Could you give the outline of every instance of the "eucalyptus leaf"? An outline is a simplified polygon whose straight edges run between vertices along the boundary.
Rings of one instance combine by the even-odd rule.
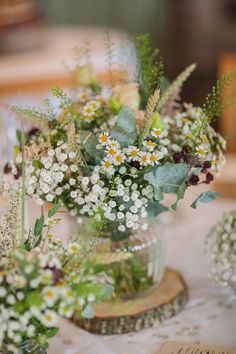
[[[83,310],[81,314],[82,314],[82,317],[87,318],[93,318],[94,316],[94,309],[92,304],[90,302]]]
[[[191,206],[195,210],[199,202],[203,203],[207,203],[211,202],[217,198],[223,196],[220,193],[212,191],[208,191],[200,194],[194,201],[191,205]]]
[[[163,199],[163,193],[173,193],[177,194],[180,186],[182,186],[187,179],[190,172],[190,166],[186,164],[174,164],[170,163],[162,166],[158,166],[153,168],[148,172],[146,173],[144,178],[151,184],[153,185],[155,192],[155,199],[159,200]]]
[[[168,207],[165,206],[158,201],[153,200],[153,201],[150,200],[146,209],[148,214],[149,219],[150,218],[154,218],[161,213],[168,210]]]
[[[88,154],[97,162],[101,162],[104,156],[103,152],[102,151],[97,149],[97,144],[98,146],[99,142],[97,138],[94,134],[90,134],[85,141],[84,146],[85,149]]]
[[[111,137],[119,142],[122,147],[125,147],[133,144],[137,138],[136,117],[135,111],[130,108],[131,107],[124,106],[120,111],[117,118],[117,121],[114,127],[111,131]]]
[[[187,187],[188,186],[184,183],[183,185],[178,188],[177,194],[177,198],[174,204],[171,205],[171,206],[173,210],[177,210],[178,203],[182,198],[183,200]]]
[[[51,338],[53,337],[58,333],[59,329],[60,328],[55,327],[54,327],[47,329],[46,334],[47,338]]]

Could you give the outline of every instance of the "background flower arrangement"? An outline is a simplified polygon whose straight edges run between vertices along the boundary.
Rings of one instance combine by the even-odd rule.
[[[137,70],[133,81],[115,83],[112,71],[112,44],[106,38],[106,44],[110,82],[106,87],[97,81],[96,76],[89,65],[79,66],[74,70],[74,77],[77,87],[71,99],[60,87],[52,90],[53,95],[59,99],[60,112],[55,112],[49,101],[45,102],[48,110],[44,112],[33,109],[14,108],[15,112],[31,120],[36,128],[28,131],[25,150],[26,162],[26,184],[27,194],[32,197],[41,205],[45,202],[62,203],[80,221],[86,216],[87,232],[95,236],[106,237],[114,241],[125,239],[133,234],[139,229],[147,229],[147,217],[155,217],[160,213],[168,209],[164,201],[164,195],[171,193],[176,195],[176,200],[171,208],[176,209],[179,201],[183,199],[186,191],[200,183],[210,183],[219,172],[224,160],[225,141],[209,124],[222,112],[221,91],[235,75],[235,71],[230,73],[216,84],[202,108],[178,102],[181,86],[194,69],[195,65],[188,66],[171,85],[163,74],[163,63],[158,50],[151,49],[149,36],[141,36],[136,39]],[[5,171],[18,178],[21,172],[21,133],[18,131],[19,145],[15,149],[14,161],[5,167]],[[217,193],[209,191],[197,196],[191,206],[195,209],[199,202],[209,202],[216,197]],[[2,190],[6,189],[3,182]]]
[[[93,317],[93,303],[108,299],[112,294],[114,288],[104,283],[92,281],[86,274],[86,257],[94,245],[90,244],[87,249],[83,249],[78,242],[74,241],[64,245],[59,239],[55,239],[51,233],[52,227],[60,220],[53,218],[58,209],[59,205],[54,205],[46,217],[43,212],[36,222],[34,228],[22,236],[22,215],[21,202],[18,195],[12,199],[10,209],[1,222],[0,229],[0,347],[1,353],[44,353],[48,347],[48,339],[54,336],[58,331],[58,316],[70,318],[74,315],[89,318]]]
[[[232,211],[224,214],[224,215],[214,227],[210,231],[207,237],[206,242],[206,251],[208,259],[212,264],[213,266],[211,273],[214,280],[215,280],[224,286],[232,285],[233,288],[236,289],[236,211]]]

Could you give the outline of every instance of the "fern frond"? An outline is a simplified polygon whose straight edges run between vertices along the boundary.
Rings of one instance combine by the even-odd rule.
[[[160,89],[156,89],[153,94],[149,97],[145,113],[144,120],[144,135],[146,135],[150,128],[152,124],[153,116],[155,109],[159,101],[160,97]]]
[[[150,36],[149,34],[146,34],[135,37],[135,44],[137,59],[137,75],[136,80],[140,86],[141,104],[141,108],[145,108],[147,101],[150,96],[154,91],[157,86],[159,86],[160,82],[163,72],[164,67],[162,58],[160,56],[160,51],[157,49],[152,49]]]
[[[171,100],[173,96],[175,96],[177,91],[187,79],[189,77],[196,67],[196,64],[192,64],[186,68],[173,82],[166,90],[163,94],[157,106],[157,111],[161,111],[165,105],[166,104]]]
[[[80,148],[78,147],[76,131],[75,126],[73,121],[69,121],[69,122],[67,125],[67,139],[68,145],[71,151],[74,151],[72,152],[76,153],[76,158],[78,165],[83,166],[84,166],[84,163],[82,154]]]
[[[14,112],[22,118],[25,119],[32,121],[33,124],[43,130],[48,130],[49,128],[49,123],[51,119],[48,115],[41,111],[33,107],[34,108],[22,108],[17,106],[13,106],[12,109],[13,113]]]
[[[66,93],[62,88],[58,87],[54,87],[51,92],[55,97],[59,99],[60,103],[60,108],[65,109],[71,108],[71,107],[73,104],[72,100],[68,97]]]

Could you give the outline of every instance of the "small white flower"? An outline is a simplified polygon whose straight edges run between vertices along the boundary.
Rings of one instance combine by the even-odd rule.
[[[51,287],[47,287],[45,288],[44,288],[42,293],[43,297],[43,298],[45,301],[47,305],[52,306],[54,305],[58,297],[58,293],[55,288]]]
[[[74,178],[70,178],[69,180],[69,184],[72,186],[74,186],[76,184],[76,180]]]
[[[83,177],[81,182],[83,186],[87,186],[89,183],[89,178],[87,177]]]
[[[138,159],[139,152],[139,149],[135,146],[131,146],[129,147],[125,150],[127,155],[131,158],[129,159],[136,160]]]
[[[154,128],[151,133],[152,136],[156,138],[161,138],[167,136],[168,132],[165,130],[163,130],[159,128]]]
[[[69,153],[69,157],[70,159],[74,159],[76,157],[76,153],[72,151],[70,152]]]
[[[120,225],[119,224],[118,229],[120,232],[124,232],[126,229],[124,225]]]
[[[103,146],[105,146],[109,144],[111,140],[108,132],[105,132],[99,135],[99,143]]]
[[[68,318],[72,317],[74,310],[73,312],[73,307],[69,305],[66,303],[61,303],[59,307],[59,314],[64,317]]]
[[[153,141],[149,140],[145,140],[143,143],[143,146],[150,151],[153,151],[156,145]]]
[[[68,245],[67,249],[70,254],[72,254],[79,253],[79,252],[81,249],[81,247],[78,243],[74,242],[69,244]]]
[[[88,302],[94,302],[95,300],[95,295],[93,294],[89,294],[87,297]]]
[[[52,202],[54,198],[55,197],[51,194],[47,194],[46,196],[46,200],[49,202]]]
[[[7,292],[7,290],[3,287],[1,285],[0,290],[0,298],[4,298],[6,296]]]
[[[14,295],[8,295],[6,301],[7,299],[7,303],[11,305],[14,305],[16,303],[16,299]]]
[[[140,154],[139,155],[138,160],[142,166],[146,166],[150,164],[150,154],[146,152],[142,151],[138,153]]]
[[[78,166],[74,164],[70,165],[70,168],[71,172],[77,172],[78,170]],[[64,176],[63,175],[63,177],[64,177]]]
[[[58,321],[56,313],[50,310],[46,310],[48,311],[45,311],[45,313],[41,315],[40,320],[43,325],[47,327],[54,327],[57,323],[57,319]]]

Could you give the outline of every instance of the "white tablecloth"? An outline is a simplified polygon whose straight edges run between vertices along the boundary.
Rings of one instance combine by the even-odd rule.
[[[220,199],[211,204],[201,204],[196,211],[187,207],[185,202],[178,214],[173,214],[173,222],[166,227],[167,249],[167,264],[180,271],[184,277],[189,289],[189,300],[184,310],[176,316],[155,328],[146,329],[140,332],[123,335],[102,336],[94,335],[76,327],[68,321],[63,319],[60,322],[61,331],[57,337],[51,340],[49,354],[155,354],[162,344],[169,340],[192,342],[198,342],[206,344],[218,345],[236,348],[236,297],[231,290],[212,283],[208,276],[209,267],[204,255],[204,242],[206,234],[210,228],[220,217],[224,212],[236,207],[236,201]]]

